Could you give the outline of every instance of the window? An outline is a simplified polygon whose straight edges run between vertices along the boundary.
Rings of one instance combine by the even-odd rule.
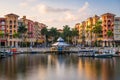
[[[16,24],[16,20],[14,20],[14,24]]]
[[[10,34],[12,34],[12,30],[10,30]]]
[[[12,25],[10,25],[10,29],[12,29]]]
[[[10,39],[12,39],[12,35],[10,35]]]
[[[14,25],[14,28],[16,28],[16,25]]]
[[[10,41],[10,47],[12,45],[12,41]]]
[[[12,24],[12,20],[11,19],[9,23]]]
[[[112,26],[110,25],[109,23],[108,27]]]
[[[108,22],[111,22],[109,19]]]

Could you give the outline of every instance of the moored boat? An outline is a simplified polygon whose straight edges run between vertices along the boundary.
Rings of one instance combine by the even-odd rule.
[[[103,54],[94,54],[94,57],[101,58],[109,58],[114,56],[111,54],[101,53]]]

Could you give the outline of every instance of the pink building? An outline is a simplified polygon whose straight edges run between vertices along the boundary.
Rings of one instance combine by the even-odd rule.
[[[35,33],[34,22],[32,20],[28,20],[28,26],[27,24],[28,28],[27,27],[28,31],[28,37],[30,38],[34,38]]]
[[[102,21],[102,25],[103,39],[103,46],[109,46],[113,44],[111,44],[113,41],[113,37],[114,39],[113,35],[109,36],[108,35],[108,31],[111,31],[114,35],[114,30],[113,32],[114,26],[114,20],[115,14],[110,13],[106,13],[101,15]]]

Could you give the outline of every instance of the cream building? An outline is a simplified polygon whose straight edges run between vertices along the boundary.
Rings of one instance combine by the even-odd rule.
[[[120,46],[120,17],[115,17],[114,24],[114,41],[117,43],[115,44],[119,44]]]
[[[5,15],[6,21],[7,31],[8,35],[7,44],[9,46],[13,46],[17,47],[18,45],[18,39],[13,37],[13,34],[16,33],[17,33],[18,29],[18,18],[19,16],[15,14],[11,14],[13,13]]]

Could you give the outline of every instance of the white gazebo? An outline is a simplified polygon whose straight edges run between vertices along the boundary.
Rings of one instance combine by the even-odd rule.
[[[64,41],[60,36],[57,40],[58,41],[51,45],[53,46],[62,47],[66,47],[70,45],[65,42]]]

